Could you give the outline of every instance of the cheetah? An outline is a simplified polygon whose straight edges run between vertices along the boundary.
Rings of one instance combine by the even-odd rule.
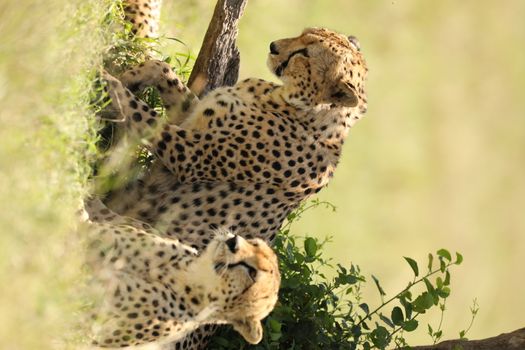
[[[270,45],[269,68],[283,81],[281,85],[257,79],[248,79],[232,87],[219,88],[199,100],[165,62],[150,60],[120,76],[118,80],[108,76],[113,100],[124,117],[128,130],[145,141],[157,160],[142,178],[110,194],[104,202],[117,212],[151,224],[171,237],[176,237],[202,251],[212,240],[208,232],[219,227],[226,227],[246,238],[258,237],[271,242],[285,218],[302,201],[326,186],[339,160],[343,144],[349,130],[367,110],[367,101],[364,86],[368,70],[357,39],[319,28],[309,28],[296,38],[277,40]],[[162,128],[159,116],[133,94],[147,86],[155,86],[163,98],[168,118],[168,125]],[[183,340],[173,343],[170,349],[202,349],[211,333],[201,328]],[[127,18],[140,15],[136,11]],[[132,26],[140,34],[138,26]]]
[[[247,238],[258,237],[271,242],[284,219],[302,201],[326,186],[333,175],[341,154],[343,144],[349,130],[367,110],[367,101],[364,86],[367,68],[356,37],[348,37],[323,28],[308,28],[298,37],[271,42],[268,60],[269,67],[281,81],[281,85],[258,79],[247,79],[232,87],[219,88],[199,99],[187,88],[166,63],[154,60],[148,61],[124,73],[119,80],[106,74],[111,98],[125,120],[128,133],[142,140],[158,160],[145,177],[107,199],[108,206],[118,212],[147,222],[199,249],[207,245],[211,238],[205,233],[211,228],[226,227]],[[133,94],[146,86],[156,86],[166,104],[169,123],[163,124],[158,114]]]
[[[93,341],[97,347],[114,348],[151,344],[162,345],[181,338],[187,333],[201,325],[230,324],[251,344],[258,343],[262,337],[261,319],[267,316],[276,303],[280,279],[276,255],[266,243],[259,239],[246,240],[228,232],[218,232],[204,250],[199,252],[176,239],[164,235],[150,226],[137,220],[120,216],[112,212],[97,200],[91,200],[86,207],[90,220],[90,244],[88,261],[96,275],[101,287],[105,289],[101,307],[96,313]]]

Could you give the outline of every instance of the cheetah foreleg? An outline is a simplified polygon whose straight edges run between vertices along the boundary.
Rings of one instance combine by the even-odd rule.
[[[121,77],[121,82],[134,93],[143,89],[149,86],[155,87],[159,92],[166,110],[170,124],[180,125],[188,116],[199,101],[198,97],[191,91],[173,71],[169,64],[165,62],[157,60],[149,60],[125,72]]]
[[[153,227],[146,223],[136,219],[130,218],[132,217],[122,216],[116,213],[111,210],[97,197],[92,197],[84,200],[84,208],[88,216],[89,222],[94,223],[105,223],[115,225],[127,225],[135,227],[143,230],[149,233],[153,233],[158,234],[158,233]]]
[[[108,90],[114,107],[120,112],[121,120],[125,122],[131,136],[140,139],[153,154],[183,182],[193,177],[195,170],[193,166],[205,153],[201,151],[203,142],[214,143],[215,138],[210,135],[202,135],[196,131],[186,130],[176,125],[170,125],[163,121],[157,112],[152,109],[144,102],[137,97],[118,80],[104,71],[103,76],[108,83]],[[209,149],[206,153],[211,152]]]

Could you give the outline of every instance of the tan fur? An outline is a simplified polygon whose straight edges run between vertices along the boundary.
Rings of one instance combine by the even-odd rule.
[[[261,320],[268,315],[276,303],[280,280],[277,259],[274,252],[260,239],[245,240],[228,232],[219,232],[204,251],[200,253],[175,239],[164,237],[153,229],[135,220],[131,220],[116,215],[100,204],[92,202],[86,207],[91,219],[90,230],[91,242],[88,261],[96,274],[99,285],[105,291],[102,304],[96,313],[96,321],[93,330],[93,341],[100,347],[125,347],[154,343],[163,344],[179,339],[202,324],[231,324],[249,343],[258,343],[262,336]]]
[[[150,150],[155,154],[158,161],[143,180],[115,194],[107,203],[116,211],[162,227],[168,235],[180,236],[197,247],[204,247],[209,239],[201,232],[210,225],[230,227],[246,237],[259,237],[271,241],[285,216],[303,200],[326,186],[333,175],[341,154],[343,144],[349,130],[368,108],[364,89],[367,67],[354,39],[325,29],[309,28],[296,38],[277,40],[273,45],[277,51],[269,55],[268,64],[284,83],[280,85],[258,79],[245,79],[234,86],[216,89],[200,100],[189,91],[166,63],[151,60],[124,73],[121,81],[109,76],[112,98],[127,118],[131,133],[148,138]],[[168,110],[170,120],[175,122],[161,127],[158,116],[132,93],[149,85],[157,86]],[[200,223],[192,218],[199,213],[216,213],[206,216],[208,223]]]

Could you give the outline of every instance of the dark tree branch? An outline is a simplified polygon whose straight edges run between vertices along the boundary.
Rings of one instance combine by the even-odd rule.
[[[411,347],[414,350],[454,350],[458,349],[467,350],[525,350],[525,327],[509,333],[506,333],[493,337],[480,340],[448,340],[435,345]]]
[[[192,91],[198,95],[201,96],[214,89],[221,86],[229,86],[233,85],[237,82],[240,62],[240,56],[236,44],[236,40],[238,32],[238,22],[244,10],[247,0],[219,0],[216,5],[213,16],[208,27],[203,43],[189,80],[189,85]]]

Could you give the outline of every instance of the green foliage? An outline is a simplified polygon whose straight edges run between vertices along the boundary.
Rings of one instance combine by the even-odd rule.
[[[128,140],[122,135],[118,112],[112,109],[108,96],[104,89],[105,83],[99,79],[99,74],[93,74],[93,88],[91,94],[91,106],[94,114],[98,115],[97,136],[97,145],[98,155],[92,164],[93,172],[96,176],[96,192],[101,194],[116,190],[135,180],[146,170],[153,160],[152,156],[141,144],[133,143],[139,140]],[[122,1],[115,1],[110,3],[103,17],[101,25],[106,36],[108,48],[104,56],[103,65],[96,70],[104,69],[116,76],[152,57],[170,63],[175,72],[185,81],[188,79],[195,59],[184,43],[178,39],[161,37],[157,39],[136,37],[132,32],[132,24],[126,21]],[[159,93],[155,87],[148,87],[136,94],[159,114],[162,119],[166,117],[164,107]],[[174,58],[163,56],[158,49],[165,39],[184,46],[185,51],[175,53]]]
[[[441,311],[441,321],[437,330],[428,325],[428,331],[434,342],[442,337],[441,327],[446,300],[450,294],[450,267],[461,264],[463,259],[459,252],[454,260],[446,249],[440,249],[435,254],[428,254],[427,269],[423,274],[414,258],[404,257],[413,273],[413,277],[404,289],[389,298],[376,277],[372,276],[373,285],[377,290],[381,298],[381,303],[374,307],[370,301],[363,300],[362,291],[367,285],[367,280],[358,265],[352,264],[348,267],[338,264],[334,266],[322,255],[330,239],[321,240],[311,237],[300,238],[290,233],[290,226],[299,219],[306,210],[321,205],[334,209],[329,203],[315,201],[308,205],[304,205],[288,216],[288,221],[275,240],[274,247],[279,257],[282,282],[277,306],[264,323],[264,338],[259,345],[249,345],[231,328],[224,327],[214,339],[211,348],[222,350],[245,349],[312,349],[385,349],[390,346],[399,348],[408,346],[403,336],[404,332],[412,332],[421,328],[417,317],[437,308]]]

